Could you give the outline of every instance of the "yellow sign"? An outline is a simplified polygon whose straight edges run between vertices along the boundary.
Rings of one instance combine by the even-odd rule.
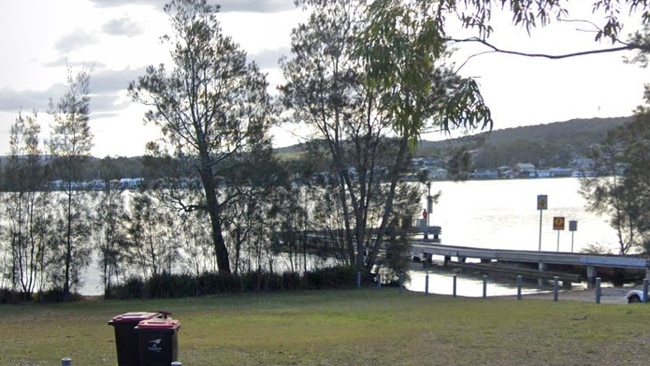
[[[553,230],[564,230],[565,228],[565,218],[563,217],[554,217],[553,220]]]

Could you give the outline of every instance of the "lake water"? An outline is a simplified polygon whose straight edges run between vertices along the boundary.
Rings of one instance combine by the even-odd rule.
[[[573,234],[573,251],[578,252],[593,243],[617,253],[617,238],[606,217],[599,216],[585,210],[585,199],[578,193],[579,183],[578,178],[548,178],[541,179],[488,180],[459,182],[431,182],[431,194],[441,191],[442,195],[430,214],[430,224],[442,226],[441,244],[501,249],[539,250],[540,213],[537,209],[537,196],[543,194],[548,196],[548,209],[542,212],[542,238],[541,247],[543,251],[556,251],[558,247],[558,231],[553,231],[553,216],[565,216],[566,230],[559,232],[559,251],[571,251],[572,233],[568,231],[568,220],[577,220],[577,230]],[[430,273],[429,288],[430,293],[452,294],[452,274]],[[457,284],[457,295],[462,296],[482,296],[482,280],[459,276]],[[99,275],[87,270],[84,279],[86,283],[81,289],[81,293],[87,295],[101,294]],[[426,272],[410,271],[411,281],[404,285],[410,290],[424,292]],[[487,292],[488,296],[516,294],[516,287],[502,284],[490,283]],[[422,208],[426,207],[426,195],[422,199]]]
[[[617,253],[617,239],[615,231],[608,223],[608,218],[585,210],[586,201],[578,192],[580,183],[578,178],[549,178],[545,179],[514,179],[455,182],[431,182],[431,194],[441,191],[440,199],[430,214],[430,224],[442,226],[441,244],[500,249],[538,250],[540,246],[540,213],[537,209],[537,195],[547,195],[548,209],[542,211],[541,230],[541,251],[571,251],[578,252],[593,244]],[[483,280],[459,275],[457,285],[457,295],[462,296],[482,296]],[[431,293],[452,294],[452,274],[429,273],[429,289]],[[424,292],[426,273],[422,271],[410,271],[411,281],[405,285],[409,290]],[[487,296],[516,294],[516,286],[489,282]],[[553,231],[554,216],[565,217],[565,231]],[[577,232],[568,231],[569,220],[577,220]],[[426,207],[426,197],[422,197],[422,208]],[[523,292],[535,292],[532,287]]]
[[[440,189],[442,193],[438,203],[430,214],[430,224],[442,226],[442,244],[502,249],[535,250],[539,249],[540,213],[537,209],[537,196],[541,194],[548,195],[548,209],[542,212],[542,235],[541,250],[546,251],[556,251],[558,246],[558,231],[553,230],[553,217],[558,216],[565,217],[566,230],[559,232],[559,251],[571,251],[572,233],[568,231],[568,221],[577,220],[577,230],[573,234],[574,251],[578,252],[591,244],[597,244],[609,249],[616,253],[617,243],[616,233],[608,223],[608,218],[585,211],[585,199],[578,193],[579,178],[548,178],[544,179],[491,180],[479,181],[431,183],[432,194]],[[426,196],[423,200],[423,207],[426,207]]]

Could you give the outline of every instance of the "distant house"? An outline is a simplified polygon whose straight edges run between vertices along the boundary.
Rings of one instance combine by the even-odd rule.
[[[472,177],[476,179],[494,179],[498,178],[500,174],[499,170],[495,169],[477,169],[472,173]]]
[[[550,176],[553,177],[571,177],[573,172],[573,169],[567,168],[561,168],[557,167],[555,168],[551,168],[550,171]]]
[[[517,163],[513,168],[513,170],[516,174],[517,176],[522,177],[535,177],[537,173],[536,172],[536,168],[533,164],[527,163]]]
[[[434,179],[440,180],[444,180],[448,179],[448,172],[446,169],[442,168],[437,168],[431,172],[431,178]]]
[[[90,187],[94,190],[98,191],[100,190],[104,190],[106,187],[107,186],[105,181],[100,179],[96,179],[90,182]]]
[[[424,168],[426,169],[421,169],[421,172],[425,175],[427,180],[444,180],[448,179],[448,172],[446,169],[440,168],[433,169],[429,168]]]
[[[594,163],[593,159],[585,158],[581,158],[577,159],[573,159],[569,164],[569,166],[575,170],[592,169],[594,164]]]
[[[121,178],[119,182],[119,187],[117,187],[121,190],[128,189],[130,184],[131,180],[130,178]]]

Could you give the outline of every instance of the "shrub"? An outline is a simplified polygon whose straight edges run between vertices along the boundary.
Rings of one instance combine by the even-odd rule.
[[[114,286],[111,290],[111,298],[122,299],[139,299],[143,298],[145,291],[145,285],[143,280],[137,277],[131,277],[122,284]]]
[[[22,298],[23,298],[20,293],[11,290],[6,288],[0,288],[0,304],[16,304],[20,302],[21,302]]]
[[[337,266],[305,272],[302,276],[298,273],[292,272],[286,272],[281,274],[259,271],[249,272],[241,275],[206,272],[197,276],[188,274],[172,274],[165,272],[145,280],[135,277],[130,278],[122,284],[113,287],[108,297],[120,299],[147,298],[171,298],[245,292],[266,292],[287,291],[301,289],[327,289],[350,288],[355,287],[357,270],[353,267]],[[362,273],[362,285],[373,285],[373,279],[369,273]]]

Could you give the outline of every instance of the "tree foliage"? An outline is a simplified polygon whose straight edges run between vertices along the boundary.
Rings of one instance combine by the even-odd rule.
[[[143,103],[151,108],[145,115],[145,120],[160,127],[163,138],[155,144],[150,145],[150,152],[162,156],[166,155],[184,158],[191,163],[194,175],[198,175],[203,186],[205,203],[181,206],[186,209],[205,208],[210,216],[215,253],[220,271],[230,274],[231,268],[225,239],[222,206],[227,197],[217,197],[217,178],[227,176],[237,178],[237,171],[243,166],[254,165],[256,160],[270,152],[270,142],[267,135],[268,128],[273,119],[272,107],[265,77],[254,63],[247,63],[245,53],[231,39],[223,34],[216,16],[219,6],[210,5],[206,0],[173,0],[163,8],[169,16],[175,34],[162,37],[164,42],[173,46],[171,53],[173,68],[168,71],[164,65],[148,67],[145,75],[129,85],[129,93],[134,100]]]
[[[635,117],[633,121],[611,131],[604,143],[594,148],[591,156],[594,160],[595,177],[586,177],[581,180],[581,192],[588,202],[588,208],[593,211],[606,214],[610,217],[610,224],[616,230],[619,241],[619,254],[627,254],[633,251],[644,251],[648,253],[650,246],[650,185],[650,174],[647,169],[650,164],[650,113],[639,112]]]
[[[69,298],[73,287],[79,283],[79,272],[88,263],[90,250],[88,240],[90,233],[88,218],[88,211],[83,209],[84,204],[74,185],[81,180],[83,163],[88,159],[93,143],[93,136],[90,130],[89,122],[90,108],[90,71],[84,68],[75,75],[69,67],[67,82],[67,90],[57,103],[50,99],[50,113],[53,119],[50,138],[48,144],[52,159],[53,169],[56,175],[62,178],[62,193],[59,205],[61,217],[56,221],[56,226],[59,231],[53,238],[53,245],[59,253],[58,259],[63,262],[62,273],[55,273],[55,278],[62,288],[64,298]]]
[[[342,244],[344,257],[351,263],[369,268],[375,264],[383,233],[396,225],[400,218],[413,216],[419,203],[399,181],[408,166],[408,162],[421,133],[428,128],[448,131],[459,126],[470,128],[491,126],[490,115],[474,81],[457,76],[444,62],[448,52],[433,18],[424,14],[417,4],[394,1],[377,1],[369,5],[362,1],[313,1],[301,2],[311,13],[307,23],[299,25],[292,33],[292,57],[281,63],[287,82],[281,89],[284,103],[293,113],[293,119],[311,125],[318,133],[331,164],[330,172],[336,184],[327,188],[322,195],[329,210],[323,221],[329,224]]]
[[[490,23],[494,11],[505,11],[511,13],[513,25],[521,26],[529,33],[536,27],[544,27],[555,21],[560,21],[571,15],[569,3],[555,0],[450,0],[437,1],[431,0],[414,0],[417,4],[432,14],[439,28],[443,28],[449,15],[457,16],[464,27],[477,29],[480,37],[486,39],[494,30]],[[621,18],[626,14],[638,14],[640,22],[644,25],[650,24],[650,9],[645,1],[631,0],[592,0],[591,5],[592,13],[600,18],[598,22],[593,24],[599,29],[595,34],[595,40],[608,39],[612,41],[617,41],[624,24]]]
[[[125,197],[124,193],[107,183],[105,188],[100,192],[94,205],[96,209],[92,216],[93,231],[96,245],[99,268],[103,285],[103,290],[105,295],[109,295],[113,286],[126,277],[126,257],[128,253],[127,223],[131,220],[126,208]]]
[[[7,193],[2,196],[5,210],[3,236],[4,242],[9,244],[5,249],[10,255],[10,268],[2,273],[10,274],[13,290],[21,289],[25,300],[29,300],[34,291],[42,288],[47,272],[49,254],[48,241],[48,223],[52,216],[48,209],[50,196],[46,189],[46,167],[42,152],[42,143],[39,136],[41,130],[37,120],[37,112],[30,115],[19,114],[11,128],[9,138],[10,153],[5,174],[7,181]]]

